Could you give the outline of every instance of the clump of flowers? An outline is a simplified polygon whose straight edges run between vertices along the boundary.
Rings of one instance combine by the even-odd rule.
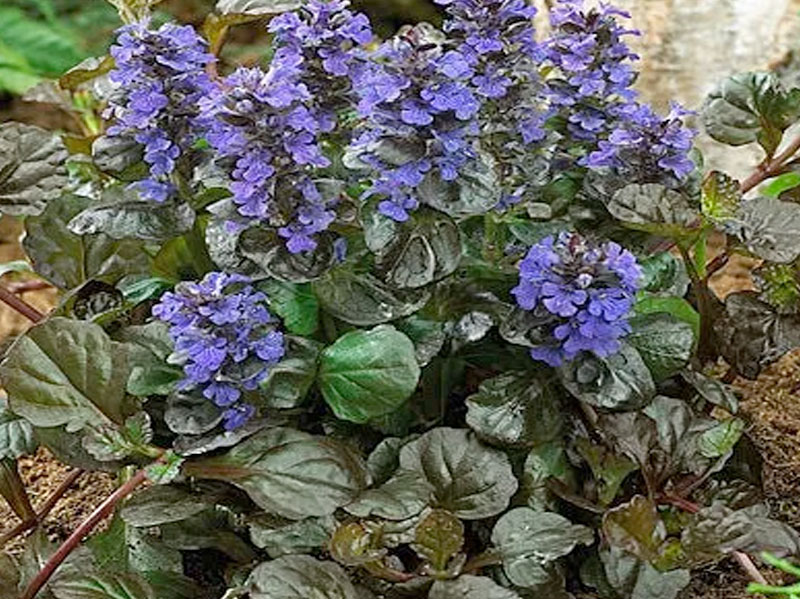
[[[398,222],[406,221],[419,204],[416,190],[428,175],[437,176],[446,181],[454,181],[463,167],[476,157],[475,139],[479,132],[477,116],[481,108],[481,100],[474,92],[470,82],[475,72],[466,57],[457,51],[445,52],[442,45],[445,37],[429,26],[419,25],[401,31],[395,38],[383,44],[373,57],[373,61],[363,66],[353,77],[355,91],[359,97],[359,114],[364,119],[353,144],[361,160],[375,171],[375,179],[366,194],[384,197],[378,207],[380,212]]]
[[[548,94],[554,110],[565,124],[565,130],[571,142],[584,147],[586,154],[578,162],[589,168],[611,168],[623,176],[641,182],[669,182],[683,179],[695,168],[688,156],[695,133],[684,126],[682,119],[688,113],[676,105],[666,118],[662,118],[649,106],[637,101],[637,93],[632,87],[637,75],[630,64],[639,58],[624,41],[625,36],[639,35],[638,31],[625,28],[618,23],[617,18],[630,19],[629,13],[604,4],[599,10],[585,11],[583,0],[561,0],[551,13],[551,22],[554,32],[544,45],[547,59],[555,70],[548,80]]]
[[[240,427],[251,418],[255,410],[253,406],[243,401],[243,391],[254,391],[268,375],[271,367],[282,359],[285,352],[283,335],[278,329],[278,322],[265,306],[267,296],[253,289],[248,278],[240,275],[211,272],[201,282],[181,282],[173,292],[165,293],[153,310],[153,315],[170,325],[170,333],[175,345],[174,361],[183,364],[185,378],[179,386],[181,390],[201,389],[204,396],[222,409],[225,429],[231,430]]]
[[[548,237],[532,247],[520,264],[520,282],[512,291],[520,307],[532,312],[546,323],[541,344],[531,349],[531,357],[555,367],[572,360],[583,352],[589,352],[603,358],[620,350],[620,338],[631,331],[627,320],[634,303],[642,272],[633,254],[615,242],[595,243],[575,233],[564,232],[557,237]]]
[[[337,103],[343,91],[336,88],[344,83],[355,58],[354,48],[373,37],[366,18],[346,10],[347,2],[324,2],[315,0],[299,11],[285,14],[272,21],[270,30],[276,34],[276,51],[268,71],[257,68],[240,68],[228,77],[213,95],[203,101],[203,114],[207,129],[206,138],[228,168],[231,181],[230,187],[240,219],[246,223],[265,222],[277,228],[279,235],[287,240],[287,247],[292,254],[311,251],[317,247],[315,236],[328,228],[335,218],[334,208],[338,198],[323,195],[312,176],[315,170],[327,167],[332,163],[322,150],[323,136],[335,129]]]
[[[162,203],[173,193],[174,187],[170,180],[178,159],[197,139],[197,126],[198,102],[214,87],[205,69],[216,59],[207,50],[207,44],[191,26],[182,26],[168,23],[155,30],[150,30],[147,22],[129,24],[119,30],[117,40],[110,50],[116,66],[110,74],[111,81],[119,86],[118,92],[112,97],[106,115],[117,121],[107,130],[110,136],[130,136],[144,146],[144,160],[149,166],[150,177],[136,184],[142,196]]]

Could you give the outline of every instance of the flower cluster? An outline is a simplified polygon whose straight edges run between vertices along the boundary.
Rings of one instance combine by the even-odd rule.
[[[611,168],[626,177],[642,182],[657,182],[665,177],[672,181],[684,179],[695,167],[688,156],[694,133],[683,126],[682,119],[687,113],[676,106],[666,119],[661,118],[648,106],[637,101],[637,94],[632,88],[636,75],[630,63],[639,59],[623,40],[626,36],[639,35],[639,31],[623,28],[616,18],[631,18],[628,13],[604,4],[599,10],[584,11],[583,0],[561,0],[551,13],[551,22],[554,32],[544,45],[546,57],[555,69],[548,81],[548,94],[553,110],[565,122],[568,140],[587,149],[580,163],[589,168]]]
[[[337,197],[324,197],[312,177],[314,169],[329,167],[330,161],[322,151],[322,136],[335,128],[335,91],[337,82],[345,81],[356,55],[353,49],[372,38],[366,18],[346,10],[347,2],[313,0],[300,11],[287,13],[273,20],[269,28],[276,34],[276,50],[269,69],[241,68],[226,78],[222,86],[202,102],[207,139],[224,163],[229,164],[230,186],[239,215],[246,222],[266,222],[277,228],[292,254],[316,249],[315,235],[327,229],[335,217],[334,207]],[[327,76],[316,76],[318,70],[324,71]]]
[[[285,352],[283,335],[277,328],[277,321],[264,306],[267,298],[263,293],[254,290],[246,277],[215,272],[208,274],[201,282],[184,282],[179,284],[174,292],[167,292],[153,309],[153,315],[170,325],[170,332],[175,344],[174,359],[184,366],[185,378],[180,386],[183,390],[202,388],[203,395],[224,410],[223,415],[225,429],[231,430],[242,426],[254,413],[254,407],[242,401],[242,392],[255,390],[268,375],[271,367],[283,358]]]
[[[520,282],[512,291],[520,307],[541,317],[546,327],[542,335],[542,343],[531,350],[532,357],[555,367],[573,359],[582,352],[590,352],[603,358],[617,352],[620,346],[619,339],[631,331],[627,319],[632,308],[642,273],[634,255],[614,242],[595,244],[577,234],[564,232],[556,238],[548,237],[531,248],[520,265]]]
[[[481,107],[481,100],[474,92],[470,83],[474,71],[465,56],[455,51],[444,52],[442,45],[444,39],[439,32],[424,24],[402,30],[395,38],[383,44],[371,59],[353,74],[353,87],[359,98],[359,114],[364,119],[352,146],[362,161],[375,171],[375,180],[366,195],[377,195],[385,198],[379,205],[379,212],[402,223],[420,203],[415,191],[429,174],[451,182],[458,177],[460,169],[476,156],[475,139],[479,132],[477,117]]]
[[[116,65],[109,78],[120,88],[111,100],[106,116],[115,118],[116,122],[107,132],[113,136],[131,136],[145,148],[144,159],[149,166],[150,177],[136,184],[143,197],[163,203],[174,191],[168,176],[175,170],[177,158],[197,139],[195,119],[199,100],[207,94],[213,86],[206,72],[206,67],[216,59],[207,52],[206,43],[191,26],[180,26],[168,23],[153,32],[145,21],[124,26],[119,30],[117,40],[110,50]]]
[[[474,93],[492,104],[491,114],[485,116],[494,134],[502,126],[513,126],[526,144],[541,141],[546,135],[542,127],[546,115],[535,102],[538,88],[532,86],[539,82],[537,67],[544,57],[543,50],[536,41],[533,23],[537,10],[524,0],[435,0],[438,4],[445,5],[448,16],[444,28],[454,48],[445,55],[448,64],[457,64],[469,73]]]

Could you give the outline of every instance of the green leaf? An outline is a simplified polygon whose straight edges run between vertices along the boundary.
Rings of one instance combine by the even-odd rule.
[[[222,14],[236,14],[259,15],[279,14],[285,12],[295,10],[301,6],[301,0],[218,0],[216,7],[216,11]]]
[[[590,574],[593,580],[585,582],[596,588],[606,588],[615,595],[632,599],[676,599],[681,591],[689,585],[691,576],[688,570],[675,570],[667,572],[661,572],[648,563],[638,559],[616,547],[601,551],[600,558],[595,565],[597,571]],[[586,567],[581,572],[582,578],[587,574]]]
[[[494,158],[483,151],[477,160],[471,161],[460,170],[458,180],[450,182],[444,180],[436,169],[429,172],[416,191],[420,202],[456,218],[485,213],[497,205],[502,195],[502,187],[499,182],[497,172],[499,168]]]
[[[632,329],[631,333],[625,339],[636,349],[649,369],[655,381],[660,382],[669,378],[684,368],[691,359],[696,340],[692,327],[688,324],[666,313],[635,316],[629,321]]]
[[[331,557],[341,564],[348,566],[360,566],[377,562],[385,556],[386,550],[380,547],[376,547],[374,542],[376,535],[374,528],[367,523],[357,522],[350,522],[339,526],[332,536],[328,545]]]
[[[269,276],[282,281],[293,283],[306,283],[317,280],[332,268],[336,261],[334,247],[335,235],[329,232],[321,233],[316,239],[318,246],[313,252],[293,254],[288,251],[285,240],[272,231],[258,227],[253,227],[242,232],[239,237],[237,247],[240,254],[250,260]]]
[[[29,273],[33,272],[29,263],[25,260],[14,260],[0,264],[0,277],[12,272],[17,273],[24,272]]]
[[[68,154],[59,136],[53,133],[34,126],[17,123],[0,123],[0,212],[17,216],[41,215],[49,201],[58,197],[67,183],[67,175],[65,164]]]
[[[536,447],[529,453],[525,461],[521,478],[521,491],[527,505],[538,511],[545,511],[554,509],[556,504],[548,487],[548,483],[553,479],[569,488],[572,481],[572,467],[566,454],[565,448],[559,443],[555,442]]]
[[[83,58],[82,52],[75,41],[44,20],[39,20],[29,17],[25,12],[14,6],[0,7],[0,46],[6,46],[18,51],[35,74],[46,75],[58,75],[73,66]]]
[[[426,507],[432,503],[433,495],[433,488],[427,481],[420,477],[417,472],[401,470],[379,487],[366,490],[352,503],[344,508],[350,513],[360,518],[379,517],[387,520],[398,521],[406,520],[420,514]]]
[[[417,438],[417,436],[411,436],[406,438],[390,437],[384,438],[375,448],[370,454],[367,459],[367,468],[373,484],[379,485],[389,480],[399,467],[399,453],[403,446]]]
[[[0,460],[9,459],[15,459],[27,454],[33,453],[38,445],[34,434],[34,430],[31,424],[27,421],[14,414],[4,406],[4,402],[0,402]]]
[[[687,292],[690,281],[683,261],[677,258],[671,252],[662,252],[639,260],[643,273],[643,278],[640,285],[642,291],[663,296],[672,296],[683,297]]]
[[[133,456],[146,455],[150,452],[149,444],[153,438],[153,432],[150,417],[146,412],[140,412],[126,419],[122,426],[89,426],[83,440],[83,446],[94,458],[100,461],[114,461]]]
[[[585,526],[575,525],[559,514],[547,512],[538,512],[526,507],[514,509],[502,516],[493,529],[491,540],[502,558],[504,572],[512,583],[521,587],[535,587],[541,584],[549,575],[543,567],[551,562],[567,555],[578,545],[591,545],[594,541],[594,532]]]
[[[286,283],[275,280],[267,280],[259,283],[258,287],[268,295],[270,308],[272,312],[280,316],[287,330],[297,335],[311,336],[318,329],[319,311],[319,303],[309,284],[296,284]]]
[[[149,241],[161,241],[168,240],[189,231],[194,224],[195,214],[191,207],[187,204],[173,202],[155,203],[151,201],[139,199],[135,191],[126,188],[112,187],[105,191],[100,204],[88,207],[72,219],[68,224],[69,230],[78,235],[102,233],[114,239],[139,239]]]
[[[211,402],[199,394],[194,395],[177,393],[169,396],[167,400],[164,416],[164,421],[172,432],[181,435],[199,435],[207,433],[216,427],[222,420],[222,411]]]
[[[369,249],[376,254],[376,264],[382,279],[392,287],[400,289],[422,287],[450,275],[457,269],[461,259],[461,242],[459,229],[455,222],[447,215],[428,208],[422,208],[414,213],[406,223],[398,223],[374,210],[364,217],[365,238]]]
[[[286,354],[281,361],[270,369],[268,377],[260,386],[265,403],[269,407],[277,409],[289,409],[298,407],[303,403],[316,378],[318,365],[318,359],[323,345],[311,339],[288,335],[285,336]]]
[[[26,235],[22,244],[38,273],[62,289],[73,289],[93,279],[113,284],[127,275],[149,272],[149,259],[140,242],[133,240],[116,241],[103,233],[83,236],[76,235],[67,228],[67,223],[78,214],[90,206],[92,202],[89,198],[70,194],[65,194],[49,202],[43,214],[26,218],[25,223]]]
[[[779,359],[788,352],[800,347],[800,318],[796,315],[782,315],[772,306],[760,300],[755,292],[731,293],[726,299],[723,314],[713,322],[718,351],[735,370],[743,376],[755,380],[763,368]]]
[[[620,351],[607,358],[601,358],[588,354],[579,357],[558,369],[558,373],[563,385],[574,397],[591,405],[607,409],[624,410],[638,409],[648,404],[655,394],[655,385],[650,371],[638,351],[630,345],[623,343]]]
[[[729,386],[714,378],[706,376],[697,372],[686,370],[681,374],[685,381],[694,387],[700,397],[712,404],[719,406],[733,414],[737,413],[739,408],[739,399]]]
[[[714,221],[724,221],[734,217],[740,206],[743,195],[740,183],[724,173],[712,171],[707,177],[702,186],[701,206],[704,215]]]
[[[386,323],[415,313],[425,305],[430,297],[430,293],[422,290],[394,290],[370,274],[358,274],[344,266],[333,270],[324,277],[312,283],[313,289],[323,309],[331,315],[350,324],[363,327]]]
[[[734,75],[722,81],[708,97],[702,111],[703,122],[707,133],[717,141],[734,146],[738,146],[758,141],[768,154],[772,155],[780,144],[784,131],[800,117],[800,91],[786,92],[776,74],[763,72],[749,72]]]
[[[135,171],[137,166],[143,165],[144,155],[144,147],[131,137],[103,135],[93,141],[91,147],[91,153],[94,164],[98,169],[112,176],[126,181],[130,179],[129,169]]]
[[[245,586],[252,599],[326,599],[360,599],[344,570],[335,563],[319,561],[308,556],[294,555],[263,563],[256,567],[248,578]]]
[[[393,412],[409,398],[416,388],[420,375],[420,369],[416,361],[414,347],[409,338],[389,325],[383,325],[367,331],[353,331],[342,336],[334,344],[323,351],[320,366],[319,381],[323,396],[338,418],[359,423]]]
[[[77,574],[58,577],[51,585],[51,590],[56,599],[158,599],[149,583],[141,575],[133,573],[99,573],[95,574]]]
[[[689,302],[681,297],[672,297],[644,296],[639,299],[634,307],[635,312],[640,315],[663,314],[667,314],[690,326],[695,339],[698,339],[700,334],[700,315],[692,306]]]
[[[129,415],[136,413],[136,403],[126,399],[125,388],[129,373],[129,348],[110,339],[99,325],[56,317],[32,328],[14,343],[0,367],[0,377],[9,397],[9,407],[37,427],[52,427],[66,425],[69,431],[78,431],[87,424],[121,425]]]
[[[627,226],[660,236],[675,239],[685,239],[694,235],[700,216],[697,210],[691,206],[686,196],[659,184],[631,184],[616,192],[607,207],[611,214]]]
[[[428,365],[441,351],[447,338],[445,331],[445,323],[424,319],[416,315],[409,316],[394,323],[398,330],[407,335],[414,344],[417,361],[421,367]]]
[[[730,453],[741,438],[745,428],[745,421],[735,418],[721,423],[713,428],[704,432],[698,442],[700,451],[703,456],[710,459],[720,458]]]
[[[110,72],[114,67],[114,61],[110,54],[98,57],[90,57],[85,59],[78,64],[71,68],[58,79],[58,85],[62,90],[76,91],[84,84],[94,80]]]
[[[638,465],[626,457],[616,455],[603,445],[592,443],[589,439],[582,437],[576,440],[576,448],[589,465],[598,487],[598,498],[601,504],[606,506],[612,503],[616,497],[620,488],[627,477],[638,469]]]
[[[780,313],[785,314],[796,313],[798,305],[800,305],[800,282],[797,277],[797,270],[795,264],[777,264],[765,263],[753,271],[752,275],[756,286],[761,291],[761,298],[765,300],[771,305],[778,309]]]
[[[223,553],[239,564],[246,564],[252,562],[257,556],[249,544],[244,541],[241,537],[231,530],[231,523],[224,510],[209,510],[178,522],[167,523],[160,526],[160,537],[166,546],[181,551],[194,551],[206,549],[213,549]]]
[[[724,555],[737,551],[753,554],[758,554],[765,551],[782,556],[796,555],[800,549],[800,535],[790,525],[769,518],[769,508],[763,505],[757,505],[735,511],[718,502],[711,506],[704,508],[692,517],[681,534],[681,544],[691,564],[703,565],[718,560]]]
[[[761,190],[763,194],[768,197],[778,198],[782,194],[787,191],[797,188],[800,184],[800,173],[794,172],[788,172],[774,178]]]
[[[727,223],[728,228],[739,237],[747,249],[760,258],[773,262],[787,264],[795,261],[800,255],[800,205],[793,202],[779,200],[774,198],[756,198],[743,202],[737,215]]]
[[[503,452],[483,445],[475,436],[466,430],[447,428],[437,428],[404,446],[400,453],[400,467],[405,470],[415,471],[433,486],[436,506],[449,511],[459,518],[469,520],[488,518],[505,511],[518,486],[508,458]]]
[[[504,446],[533,446],[545,443],[561,436],[563,420],[562,415],[563,408],[551,388],[540,380],[523,372],[513,372],[501,375],[483,382],[478,392],[468,397],[466,403],[468,411],[466,418],[467,424],[484,440]]]
[[[421,558],[429,563],[435,572],[445,572],[451,559],[462,550],[465,540],[464,536],[465,532],[463,523],[451,513],[445,510],[433,510],[416,525],[413,548]]]
[[[603,532],[605,537],[610,544],[625,550],[643,560],[651,561],[658,558],[661,547],[667,536],[665,525],[660,518],[655,503],[643,496],[635,496],[632,500],[613,509],[608,511],[603,518]]]
[[[145,473],[148,481],[158,485],[168,484],[176,480],[180,475],[182,465],[186,459],[171,449],[164,452],[158,461],[152,463],[145,467]]]
[[[170,281],[174,284],[184,280],[198,280],[213,269],[213,264],[210,260],[205,245],[204,237],[199,230],[197,221],[194,227],[186,234],[172,239],[163,244],[157,255],[153,258],[153,274]]]
[[[336,527],[336,520],[331,516],[315,518],[308,518],[297,521],[287,520],[262,513],[249,520],[248,526],[252,543],[260,549],[264,549],[271,558],[275,559],[285,555],[304,554],[323,548],[328,542]]]
[[[129,394],[139,397],[147,397],[153,395],[169,395],[175,390],[176,384],[184,378],[184,373],[181,367],[166,362],[173,350],[173,346],[168,327],[164,322],[155,321],[144,325],[128,327],[119,332],[116,337],[120,341],[130,344],[131,348],[131,371],[126,388]]]
[[[306,433],[286,428],[275,428],[265,430],[242,442],[224,454],[210,458],[187,461],[183,470],[189,475],[226,481],[246,491],[257,505],[266,510],[288,518],[301,519],[310,516],[324,516],[353,501],[366,485],[366,469],[361,460],[346,447],[330,439],[318,439]]]
[[[437,580],[431,588],[428,599],[520,599],[519,595],[511,589],[507,589],[500,586],[488,577],[468,575],[463,575],[454,580]]]
[[[196,515],[209,508],[211,504],[204,496],[191,493],[181,487],[169,485],[157,485],[145,489],[132,496],[124,505],[120,511],[120,516],[125,523],[134,527],[146,527],[157,526],[168,523],[181,521]]]

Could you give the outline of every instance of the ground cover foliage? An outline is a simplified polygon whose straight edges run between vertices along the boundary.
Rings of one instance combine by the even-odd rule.
[[[689,572],[735,553],[800,554],[799,533],[770,517],[761,495],[760,459],[747,438],[735,394],[711,373],[722,363],[748,379],[800,344],[797,271],[800,243],[796,142],[786,133],[800,117],[800,90],[787,89],[770,73],[745,73],[720,83],[698,116],[676,106],[662,116],[637,99],[627,14],[609,6],[591,9],[574,0],[557,2],[545,37],[533,32],[534,9],[522,0],[440,0],[447,15],[441,28],[421,23],[378,41],[367,18],[337,0],[221,0],[201,30],[174,23],[150,25],[147,1],[118,0],[123,25],[107,56],[92,58],[29,93],[76,115],[84,133],[63,135],[19,123],[0,124],[0,212],[24,219],[29,268],[62,291],[59,307],[8,347],[0,371],[7,398],[0,415],[0,491],[25,520],[32,515],[13,460],[41,444],[75,467],[119,473],[121,481],[151,481],[118,503],[110,526],[73,550],[37,596],[59,599],[250,598],[256,599],[557,598],[587,592],[606,599],[674,599],[689,582]],[[692,144],[691,116],[720,144],[760,144],[766,157],[745,182],[707,168]],[[36,531],[22,556],[1,556],[0,586],[24,597],[55,549]],[[229,29],[256,21],[272,34],[262,66],[237,67],[218,58]],[[707,281],[735,253],[759,258],[758,289],[717,299]],[[191,577],[190,558],[213,550],[213,584]],[[721,232],[727,241],[723,254],[710,256],[707,242]]]

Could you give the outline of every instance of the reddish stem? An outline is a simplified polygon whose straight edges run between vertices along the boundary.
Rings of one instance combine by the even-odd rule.
[[[786,164],[800,149],[800,136],[797,137],[782,153],[770,160],[766,160],[745,180],[741,184],[741,192],[747,193],[765,180],[779,174]]]
[[[123,499],[129,495],[147,479],[146,470],[142,469],[136,473],[133,477],[120,487],[89,515],[48,560],[44,566],[26,588],[20,599],[33,599],[49,580],[57,569],[69,555],[94,528],[111,513],[116,505]]]
[[[53,287],[48,281],[32,279],[34,280],[22,281],[8,284],[8,290],[16,294],[26,293],[29,292],[49,289]]]
[[[20,298],[4,286],[0,284],[0,300],[34,323],[39,323],[47,317],[37,309]]]
[[[59,486],[47,499],[41,508],[36,514],[36,518],[19,524],[0,539],[0,548],[4,547],[6,544],[18,536],[35,527],[45,519],[54,508],[58,502],[84,472],[83,470],[75,469],[69,473],[65,479]]]

